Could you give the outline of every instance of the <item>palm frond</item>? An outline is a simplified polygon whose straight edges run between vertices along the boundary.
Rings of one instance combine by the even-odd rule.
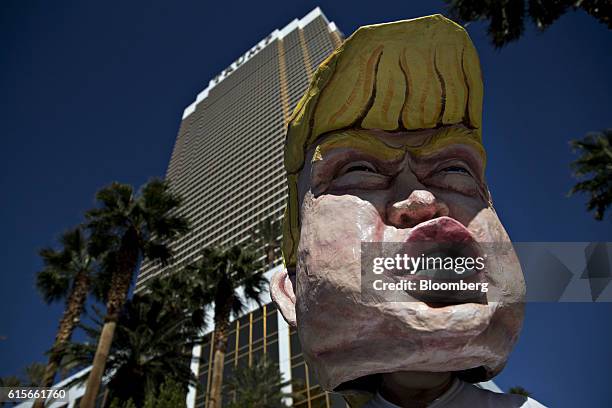
[[[51,268],[47,268],[38,273],[36,279],[36,287],[46,303],[50,303],[64,299],[67,295],[69,293],[71,281],[68,275]]]
[[[143,250],[144,256],[150,260],[155,261],[159,261],[163,266],[167,265],[171,258],[173,254],[171,250],[168,245],[155,241],[151,240],[143,244]]]
[[[70,293],[75,278],[81,271],[91,275],[94,269],[93,260],[87,248],[87,238],[80,227],[76,227],[63,233],[59,239],[62,246],[59,250],[47,247],[39,251],[44,267],[37,275],[36,280],[36,285],[44,300],[49,303],[65,299]]]
[[[264,357],[258,360],[250,367],[246,366],[238,368],[229,380],[228,388],[234,395],[233,401],[228,402],[228,408],[256,407],[265,408],[285,408],[286,406],[283,402],[283,398],[290,397],[290,395],[282,391],[283,387],[289,384],[289,381],[283,381],[278,365]]]
[[[36,363],[32,363],[25,367],[24,371],[30,386],[34,387],[38,387],[42,382],[44,375],[46,366],[45,364],[34,362]]]
[[[574,152],[578,152],[580,155],[571,165],[574,176],[582,180],[575,184],[569,193],[570,196],[576,193],[585,193],[590,195],[587,205],[587,211],[594,211],[594,218],[601,221],[604,217],[605,213],[612,203],[612,129],[608,129],[601,132],[590,133],[582,139],[578,140],[574,140],[570,142]]]
[[[203,304],[214,301],[216,311],[228,311],[236,317],[242,314],[246,309],[246,300],[250,300],[260,304],[268,282],[262,274],[262,264],[258,262],[256,252],[237,246],[233,246],[226,249],[215,247],[206,247],[201,251],[199,260],[186,267],[186,272],[196,279],[197,286],[194,292]],[[240,289],[244,295],[239,294]]]

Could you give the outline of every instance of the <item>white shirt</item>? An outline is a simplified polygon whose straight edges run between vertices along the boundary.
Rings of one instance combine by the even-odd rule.
[[[462,381],[458,379],[454,379],[452,385],[446,392],[431,403],[427,408],[546,408],[545,406],[530,398],[521,395],[497,393],[477,387],[471,384]],[[363,408],[402,408],[384,399],[378,392]]]

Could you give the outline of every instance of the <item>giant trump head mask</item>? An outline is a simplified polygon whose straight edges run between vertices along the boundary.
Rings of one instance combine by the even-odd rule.
[[[295,109],[288,126],[285,155],[289,195],[284,225],[283,248],[286,270],[272,278],[272,296],[286,320],[297,328],[305,357],[324,389],[349,392],[373,389],[378,374],[402,371],[451,372],[469,382],[483,381],[496,375],[503,367],[520,330],[523,316],[524,279],[508,236],[494,210],[484,178],[485,152],[482,143],[482,110],[483,88],[477,53],[465,29],[439,15],[360,28],[318,68],[307,91]],[[489,285],[488,300],[433,304],[404,293],[404,302],[365,302],[361,295],[360,245],[364,242],[452,241],[457,239],[479,243],[508,243],[507,249],[490,257],[480,279]]]

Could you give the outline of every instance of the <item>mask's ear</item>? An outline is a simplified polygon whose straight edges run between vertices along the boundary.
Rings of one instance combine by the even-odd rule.
[[[295,305],[296,299],[292,283],[289,277],[286,269],[284,269],[272,276],[270,283],[270,288],[271,296],[287,323],[292,327],[296,327],[296,320]]]

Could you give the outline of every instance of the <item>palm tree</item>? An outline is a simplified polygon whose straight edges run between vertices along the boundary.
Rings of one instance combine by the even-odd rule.
[[[511,387],[508,391],[509,394],[514,394],[521,395],[526,397],[530,397],[531,395],[531,393],[527,390],[521,386],[513,386],[515,387]]]
[[[283,398],[292,396],[282,391],[283,386],[290,384],[288,380],[283,383],[278,364],[264,357],[260,359],[250,367],[246,366],[240,367],[229,381],[229,390],[235,394],[235,400],[227,405],[228,408],[240,408],[244,407],[255,408],[288,408],[283,402]]]
[[[34,362],[25,367],[20,375],[11,375],[3,377],[0,377],[0,387],[41,387],[42,382],[46,367],[45,364]]]
[[[256,235],[256,242],[259,244],[264,246],[267,264],[269,265],[274,261],[275,255],[274,256],[275,251],[279,246],[279,237],[281,233],[280,223],[271,219],[271,217],[268,217],[261,220],[257,226]]]
[[[186,396],[183,387],[177,382],[172,380],[168,380],[159,388],[159,392],[155,394],[148,394],[142,408],[186,408]],[[117,398],[111,402],[110,408],[136,408],[135,403],[130,399],[124,402]]]
[[[132,299],[127,301],[120,315],[104,373],[109,379],[107,385],[110,400],[121,406],[131,400],[136,407],[143,407],[147,399],[157,394],[163,384],[169,381],[178,386],[185,394],[189,385],[195,385],[196,379],[190,369],[192,347],[201,343],[204,323],[190,307],[187,299],[181,296],[182,287],[176,285],[177,279],[160,279],[158,284],[150,285],[147,293],[134,295]],[[95,341],[99,338],[104,323],[100,318],[94,318],[95,327],[81,326],[92,342],[81,344],[70,344],[65,353],[71,357],[68,363],[77,367],[84,367],[89,364],[96,351]]]
[[[94,271],[94,262],[87,249],[88,241],[80,226],[63,233],[60,239],[62,246],[61,250],[55,250],[51,248],[45,248],[40,251],[40,255],[43,261],[44,267],[38,274],[36,284],[38,289],[47,304],[64,299],[65,307],[53,345],[49,353],[49,359],[39,386],[48,388],[52,385],[62,357],[58,350],[71,339],[75,328],[78,324],[90,289],[90,285]],[[43,399],[35,403],[36,408],[43,406]]]
[[[200,292],[205,299],[211,298],[214,306],[214,321],[213,366],[209,408],[221,408],[221,392],[225,354],[227,343],[230,319],[232,316],[237,317],[246,310],[245,301],[254,301],[261,306],[261,298],[268,280],[263,276],[260,264],[256,262],[257,256],[253,251],[236,246],[225,250],[215,247],[206,248],[202,251],[200,259],[187,267],[187,271],[196,278],[200,285]],[[244,299],[238,293],[238,288],[242,288]]]
[[[24,371],[25,373],[25,378],[27,379],[27,383],[29,387],[41,387],[42,382],[45,372],[46,367],[43,363],[34,362],[25,367]]]
[[[176,212],[181,202],[180,198],[169,190],[169,186],[163,181],[155,179],[145,184],[139,194],[134,194],[132,187],[126,184],[114,183],[95,194],[100,206],[87,212],[88,228],[91,232],[92,250],[93,254],[101,257],[103,271],[109,278],[109,288],[107,293],[106,312],[105,320],[87,383],[86,391],[81,403],[81,408],[93,408],[104,370],[121,310],[126,300],[133,277],[140,261],[145,258],[166,264],[171,256],[171,251],[165,243],[188,229],[187,220]]]
[[[125,402],[122,402],[122,401],[118,399],[114,399],[111,403],[109,408],[136,408],[136,406],[132,400],[131,399]]]
[[[535,0],[491,1],[445,0],[448,5],[451,16],[460,21],[467,23],[474,21],[489,21],[488,34],[492,43],[496,48],[500,48],[521,37],[524,31],[525,20],[529,17],[539,31],[544,31],[560,17],[571,10],[581,9],[612,30],[612,9],[609,5],[609,0],[592,0],[588,1],[566,0],[547,1]]]
[[[591,178],[577,183],[572,189],[569,194],[571,195],[578,192],[586,193],[590,194],[590,198],[587,204],[588,211],[595,211],[594,218],[601,221],[604,217],[605,212],[612,203],[612,129],[608,129],[601,132],[596,132],[590,133],[581,140],[574,140],[570,142],[575,151],[580,151],[580,157],[571,164],[575,177],[582,178],[586,176],[591,176]]]
[[[186,408],[186,394],[183,386],[170,378],[160,386],[159,391],[156,395],[148,395],[145,401],[144,408]]]
[[[18,376],[12,375],[8,375],[10,376],[0,377],[0,387],[14,387],[12,388],[20,387],[22,384],[22,380]]]

